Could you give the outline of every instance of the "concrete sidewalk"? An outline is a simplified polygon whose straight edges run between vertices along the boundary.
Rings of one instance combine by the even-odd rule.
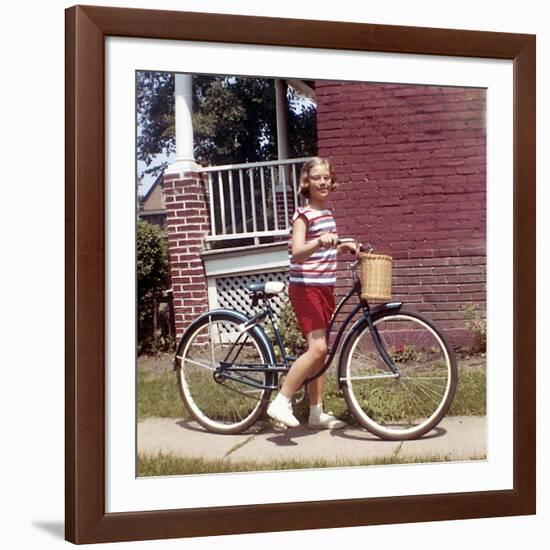
[[[302,426],[284,431],[277,431],[268,423],[254,433],[254,426],[250,432],[237,435],[221,435],[208,433],[194,421],[181,421],[171,418],[150,418],[138,424],[138,453],[147,455],[161,453],[190,457],[200,457],[210,459],[226,459],[234,462],[248,460],[260,462],[278,460],[306,459],[310,460],[321,459],[329,461],[350,461],[396,456],[422,458],[438,457],[452,461],[484,458],[486,454],[486,417],[450,417],[443,419],[437,427],[419,440],[399,442],[384,441],[356,426],[334,431],[324,430],[318,431]]]

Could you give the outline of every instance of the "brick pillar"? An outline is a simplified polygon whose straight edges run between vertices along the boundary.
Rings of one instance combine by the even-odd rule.
[[[196,172],[170,173],[170,168],[164,175],[162,184],[166,207],[166,221],[174,311],[176,338],[179,338],[191,321],[208,309],[207,283],[203,264],[200,254],[205,248],[205,239],[210,229],[210,221],[207,191],[200,174]]]

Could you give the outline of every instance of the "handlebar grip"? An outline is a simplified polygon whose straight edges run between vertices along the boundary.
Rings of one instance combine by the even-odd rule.
[[[343,238],[337,240],[337,244],[342,244],[352,242],[356,243],[359,242],[355,239],[351,238]]]
[[[358,245],[358,250],[356,251],[361,251],[363,250],[363,246],[360,242],[353,238],[343,238],[337,240],[337,245],[349,243],[354,243]]]

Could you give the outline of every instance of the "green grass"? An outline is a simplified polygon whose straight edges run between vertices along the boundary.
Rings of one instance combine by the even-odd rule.
[[[418,457],[396,456],[373,458],[357,460],[330,461],[321,459],[311,460],[281,460],[265,462],[247,461],[232,462],[226,459],[211,459],[184,457],[160,453],[154,456],[138,454],[137,476],[141,477],[220,473],[230,473],[252,471],[266,471],[352,467],[441,462],[449,462],[449,458],[439,455],[433,455],[422,458]],[[486,456],[472,456],[470,460],[484,460]]]
[[[188,418],[188,414],[184,407],[179,394],[175,373],[170,370],[155,371],[139,368],[137,375],[137,410],[138,422],[150,417],[163,417],[180,418],[184,419]]]
[[[187,419],[189,415],[184,406],[180,396],[175,373],[170,370],[151,370],[144,368],[139,368],[137,375],[137,400],[138,422],[151,417],[165,417]],[[342,395],[337,386],[335,374],[331,373],[327,378],[324,396],[324,408],[342,418],[351,418]],[[296,407],[295,412],[299,419],[303,420],[307,419],[308,409],[308,403],[306,399]]]
[[[380,422],[388,422],[417,417],[420,410],[426,415],[431,415],[433,402],[426,400],[421,404],[426,407],[421,409],[416,401],[409,398],[408,388],[390,379],[385,381],[379,380],[372,382],[365,382],[361,385],[357,384],[357,398],[363,409],[368,412],[370,417]],[[486,376],[484,368],[478,368],[467,367],[459,369],[459,376],[457,390],[448,416],[481,416],[486,414]]]
[[[150,417],[168,417],[185,419],[189,416],[180,398],[175,375],[169,368],[163,369],[149,369],[142,367],[138,369],[137,386],[138,390],[137,394],[138,422]],[[448,414],[452,415],[481,416],[486,414],[486,382],[485,369],[480,367],[459,368],[459,381],[455,399]],[[338,417],[348,422],[352,420],[341,392],[338,388],[334,371],[330,370],[327,377],[323,401],[325,410],[330,411]],[[397,405],[385,396],[380,401],[380,405],[383,409],[383,414],[391,417],[393,410]],[[295,408],[295,415],[303,422],[307,417],[308,411],[307,398]]]
[[[487,397],[486,380],[486,369],[482,367],[468,367],[464,368],[459,368],[459,375],[457,389],[454,401],[448,413],[448,416],[482,416],[486,415],[486,401]]]

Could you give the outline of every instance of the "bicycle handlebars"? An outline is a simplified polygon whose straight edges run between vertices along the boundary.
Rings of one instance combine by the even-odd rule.
[[[375,248],[369,243],[363,244],[357,240],[353,238],[342,238],[337,240],[337,245],[349,243],[354,243],[359,246],[358,247],[357,251],[360,252],[365,251],[365,250],[370,253]]]

